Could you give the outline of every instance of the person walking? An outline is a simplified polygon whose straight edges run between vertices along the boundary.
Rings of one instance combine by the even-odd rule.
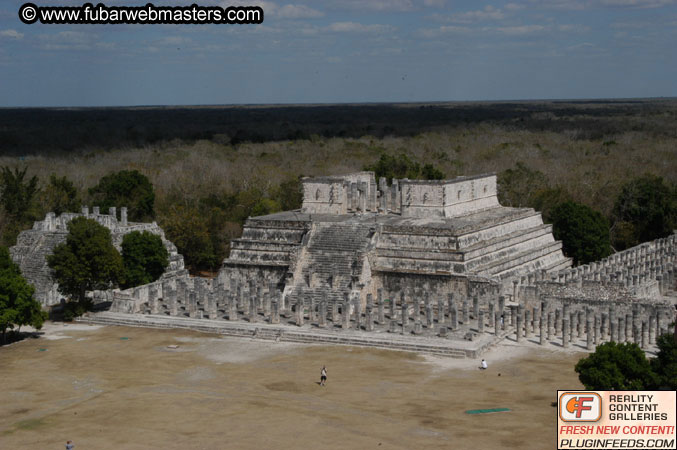
[[[72,450],[74,447],[74,445],[71,440],[68,440],[65,446],[66,448],[66,450]]]
[[[327,371],[325,366],[324,365],[321,371],[321,378],[320,385],[324,387],[327,379]]]
[[[487,362],[483,359],[482,358],[480,369],[482,370],[486,370],[488,367]]]

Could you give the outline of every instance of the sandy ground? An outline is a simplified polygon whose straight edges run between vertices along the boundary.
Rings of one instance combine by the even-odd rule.
[[[412,353],[339,346],[313,346],[221,337],[186,331],[79,325],[47,324],[44,335],[0,348],[0,448],[35,449],[63,448],[67,439],[73,440],[77,449],[306,449],[413,449],[417,448],[494,449],[500,448],[545,449],[555,448],[556,389],[582,389],[572,366],[583,355],[576,346],[565,352],[555,346],[520,345],[508,341],[485,354],[490,370],[478,371],[479,361],[420,356]],[[466,409],[509,407],[510,412],[468,416]],[[328,381],[326,388],[318,385],[321,366],[327,365]]]

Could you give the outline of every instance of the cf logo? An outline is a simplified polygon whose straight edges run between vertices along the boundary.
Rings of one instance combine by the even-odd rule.
[[[597,421],[601,418],[602,404],[601,396],[594,392],[565,392],[560,394],[558,404],[559,414],[562,421],[571,421],[592,422]]]

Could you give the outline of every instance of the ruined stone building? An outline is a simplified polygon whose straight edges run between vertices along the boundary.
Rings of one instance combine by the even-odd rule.
[[[96,298],[112,300],[111,312],[88,319],[108,324],[140,321],[147,326],[178,326],[235,334],[313,342],[346,343],[423,351],[454,356],[473,356],[507,335],[519,340],[537,336],[541,345],[557,337],[565,347],[579,338],[589,350],[604,340],[633,341],[647,349],[674,318],[677,245],[677,234],[614,254],[604,260],[573,268],[539,213],[532,209],[504,207],[497,202],[496,175],[482,175],[441,181],[393,180],[389,186],[384,178],[377,182],[372,171],[339,176],[303,179],[303,208],[247,219],[241,237],[232,241],[231,252],[215,279],[189,277],[174,246],[165,240],[173,259],[169,269],[159,281],[135,288],[94,293]],[[44,305],[54,304],[58,295],[44,257],[66,236],[66,224],[77,214],[65,214],[57,218],[49,214],[46,219],[20,235],[12,254]],[[156,224],[128,224],[124,212],[119,222],[113,209],[109,215],[100,215],[96,208],[93,214],[82,212],[110,228],[117,246],[124,234],[135,229],[147,229],[165,237]],[[299,331],[293,333],[282,325],[297,325]],[[410,343],[413,334],[427,338]],[[474,347],[463,346],[466,340],[475,341]],[[187,319],[211,319],[199,323]]]
[[[183,258],[172,243],[166,239],[162,230],[155,222],[150,224],[129,222],[127,218],[127,207],[120,208],[120,221],[117,217],[117,211],[115,207],[110,208],[108,214],[101,214],[98,207],[94,207],[91,214],[88,207],[83,207],[81,213],[64,213],[57,217],[52,213],[48,213],[43,221],[34,222],[33,229],[22,231],[17,238],[17,244],[10,249],[11,257],[19,266],[24,276],[35,288],[35,297],[44,307],[58,304],[62,296],[58,291],[58,285],[53,279],[46,260],[56,246],[65,241],[68,233],[67,224],[76,217],[84,217],[93,219],[110,230],[113,244],[120,252],[122,241],[124,235],[133,231],[147,231],[160,236],[169,254],[170,263],[166,271],[166,276],[176,275],[185,272]]]

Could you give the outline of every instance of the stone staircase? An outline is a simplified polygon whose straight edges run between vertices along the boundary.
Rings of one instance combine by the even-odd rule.
[[[230,257],[223,263],[229,265],[253,265],[288,266],[292,260],[292,256],[298,249],[309,226],[307,222],[295,222],[291,223],[262,221],[258,220],[248,220],[244,226],[242,237],[231,241],[231,248]]]
[[[354,277],[360,278],[365,256],[370,249],[371,239],[375,231],[371,226],[363,224],[329,223],[317,223],[311,229],[308,242],[297,264],[292,285],[287,297],[288,301],[294,304],[300,297],[304,299],[312,298],[317,301],[327,298],[330,304],[343,301],[345,294],[351,292],[351,282]]]

